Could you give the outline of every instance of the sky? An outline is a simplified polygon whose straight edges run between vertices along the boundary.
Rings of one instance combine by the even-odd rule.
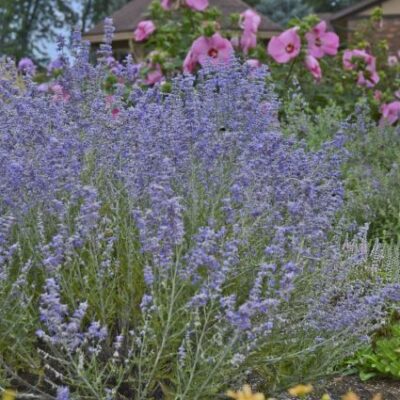
[[[56,58],[57,56],[57,46],[56,41],[52,41],[46,40],[47,41],[43,41],[42,48],[44,52],[48,54],[48,57],[52,60]],[[69,38],[70,38],[73,27],[71,26],[64,26],[64,27],[58,30],[58,33],[62,35],[66,38],[67,43],[69,42]],[[77,0],[72,0],[71,2],[74,9],[78,12],[80,12],[81,8],[81,6]]]

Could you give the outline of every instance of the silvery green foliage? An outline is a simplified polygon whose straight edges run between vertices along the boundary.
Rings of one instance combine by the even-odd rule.
[[[266,349],[301,317],[312,330],[323,330],[325,337],[332,337],[346,322],[350,339],[366,334],[373,325],[369,313],[381,308],[385,299],[379,287],[371,286],[371,297],[359,297],[363,312],[346,319],[339,327],[325,317],[338,318],[355,294],[338,255],[339,248],[331,239],[337,213],[342,207],[343,189],[340,179],[341,137],[325,143],[319,151],[310,152],[302,141],[282,136],[277,118],[278,101],[265,83],[266,69],[252,70],[233,61],[229,65],[204,68],[197,77],[186,75],[175,78],[169,94],[157,87],[144,90],[135,83],[136,70],[131,60],[120,66],[112,96],[104,94],[104,84],[110,73],[106,61],[111,51],[108,43],[102,47],[101,62],[96,67],[88,63],[88,47],[75,34],[74,63],[66,66],[52,90],[44,91],[27,76],[18,76],[9,62],[1,66],[0,99],[0,257],[1,346],[14,346],[12,354],[4,352],[4,364],[12,371],[14,354],[30,351],[26,369],[41,363],[45,372],[46,389],[59,397],[120,398],[147,399],[168,394],[183,399],[208,398],[223,389],[227,379],[236,379],[251,358]],[[333,279],[343,276],[347,280],[341,288],[342,302],[321,301],[335,293],[326,291],[329,276]],[[13,331],[15,313],[24,320],[25,330]],[[304,278],[313,289],[306,293],[298,288]],[[292,314],[290,305],[300,299],[299,315]],[[112,35],[112,25],[107,20],[108,34]]]
[[[313,315],[311,325],[315,324],[321,331],[321,337],[324,331],[333,331],[342,332],[350,328],[353,333],[360,332],[360,337],[365,331],[366,325],[371,329],[379,328],[385,321],[386,305],[381,299],[387,299],[394,303],[400,301],[400,287],[398,277],[399,262],[387,246],[377,242],[372,246],[368,244],[367,236],[368,226],[364,226],[352,240],[347,240],[342,247],[341,251],[333,261],[328,274],[325,270],[314,289],[322,295],[310,310]],[[340,309],[340,314],[336,311]]]

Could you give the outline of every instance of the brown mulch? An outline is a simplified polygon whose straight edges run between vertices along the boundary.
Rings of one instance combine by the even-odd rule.
[[[326,391],[330,394],[333,399],[339,398],[349,390],[351,390],[357,394],[363,400],[371,400],[374,394],[381,393],[384,400],[400,400],[400,381],[388,379],[383,379],[383,378],[371,380],[364,382],[360,380],[357,376],[345,376],[347,377],[336,378],[331,384],[327,385]]]
[[[361,381],[357,376],[346,376],[335,378],[330,382],[324,385],[314,385],[315,389],[315,394],[309,396],[307,400],[320,400],[322,394],[327,393],[331,396],[332,400],[341,400],[342,396],[350,390],[357,394],[360,398],[360,400],[371,400],[373,396],[379,392],[382,396],[383,400],[400,400],[400,380],[394,380],[382,378],[376,379],[372,379],[366,382]],[[280,400],[289,400],[293,399],[287,395],[284,397],[279,397]]]

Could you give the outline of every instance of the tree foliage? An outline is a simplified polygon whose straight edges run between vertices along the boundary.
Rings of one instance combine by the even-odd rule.
[[[262,13],[270,17],[273,21],[283,25],[286,25],[287,22],[294,17],[301,18],[313,12],[313,8],[305,2],[296,0],[260,0],[260,2],[256,5],[256,9]]]
[[[305,0],[305,2],[309,5],[313,7],[316,12],[327,12],[336,11],[356,3],[360,1],[361,0]]]
[[[54,42],[57,35],[62,31],[68,30],[75,24],[79,24],[84,31],[128,2],[128,0],[7,0],[0,0],[0,55],[8,55],[18,59],[28,56],[36,59],[45,58],[46,54],[46,44]]]
[[[28,56],[36,55],[36,58],[44,55],[43,50],[44,42],[54,40],[58,30],[65,25],[75,22],[75,18],[76,14],[69,0],[2,0],[0,8],[0,52],[17,58]]]
[[[78,0],[81,4],[81,12],[80,19],[82,30],[85,31],[91,26],[102,20],[104,18],[111,15],[115,11],[130,1],[131,0]]]

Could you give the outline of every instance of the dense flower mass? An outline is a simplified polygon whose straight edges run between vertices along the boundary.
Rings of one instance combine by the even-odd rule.
[[[343,143],[341,134],[312,152],[303,141],[283,135],[278,119],[279,101],[266,82],[268,70],[256,62],[242,65],[232,58],[232,44],[217,33],[194,41],[188,62],[204,65],[197,76],[187,74],[173,79],[167,92],[162,84],[145,89],[137,84],[137,70],[129,57],[122,64],[112,59],[110,44],[113,30],[111,20],[106,21],[106,42],[100,49],[98,66],[90,65],[88,47],[75,36],[74,63],[63,62],[63,71],[45,91],[27,75],[20,86],[13,63],[1,63],[0,100],[0,294],[0,306],[5,313],[22,315],[28,324],[16,346],[23,353],[28,344],[37,358],[47,365],[44,373],[54,396],[63,400],[73,393],[78,397],[112,398],[117,394],[127,398],[154,399],[165,386],[177,398],[212,399],[229,374],[262,348],[270,348],[275,335],[300,327],[329,339],[343,325],[355,330],[350,339],[369,332],[371,310],[382,313],[385,296],[393,295],[395,288],[367,291],[360,282],[356,292],[351,284],[333,286],[327,277],[341,278],[343,260],[338,258],[333,226],[344,201],[340,169],[343,156]],[[299,52],[296,30],[279,39],[279,60],[286,60],[290,43]],[[154,84],[162,78],[160,65],[154,64],[148,72],[148,84]],[[299,286],[306,276],[312,288],[307,294]],[[297,300],[305,307],[300,317],[295,314]],[[358,313],[345,312],[353,300]],[[110,84],[110,70],[115,70],[117,79]],[[87,379],[85,374],[97,373],[95,380]],[[309,69],[318,77],[316,62]],[[13,354],[6,354],[4,362],[11,362]],[[160,378],[160,371],[168,371],[169,376]],[[0,329],[10,330],[1,320]],[[5,341],[15,342],[9,333]],[[339,291],[338,302],[331,301]]]

